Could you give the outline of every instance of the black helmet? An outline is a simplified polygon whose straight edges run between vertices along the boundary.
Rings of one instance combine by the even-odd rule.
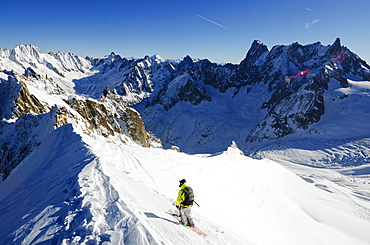
[[[180,183],[179,187],[180,187],[185,183],[187,182],[185,181],[187,180],[183,179],[179,181]]]

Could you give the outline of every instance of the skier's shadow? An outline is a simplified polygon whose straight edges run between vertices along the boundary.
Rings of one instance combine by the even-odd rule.
[[[174,224],[178,224],[178,222],[175,222],[166,218],[160,217],[153,213],[145,212],[144,213],[147,217],[148,218],[155,218],[162,219],[166,221],[170,222]]]

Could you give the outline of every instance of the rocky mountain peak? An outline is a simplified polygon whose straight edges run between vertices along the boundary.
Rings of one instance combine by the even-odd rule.
[[[155,54],[154,56],[153,54],[150,58],[154,61],[159,64],[160,63],[167,61],[160,56],[161,55]]]
[[[333,55],[333,54],[342,50],[341,42],[339,36],[330,47],[328,50],[328,55]]]
[[[85,72],[91,68],[91,63],[87,60],[83,58],[68,52],[61,50],[63,51],[58,51],[54,56],[55,58],[59,63],[67,72],[76,71],[81,72]]]
[[[194,62],[192,58],[188,55],[186,56],[185,56],[181,62],[180,62],[178,66],[180,70],[185,70],[191,68]]]
[[[25,55],[25,56],[29,55],[33,55],[35,56],[41,54],[42,52],[39,47],[35,46],[36,45],[26,44],[28,45],[20,44],[22,45],[18,45],[12,50],[16,53],[20,55]]]
[[[36,46],[28,44],[29,45],[25,45],[21,44],[23,45],[18,45],[13,49],[11,50],[9,58],[14,61],[19,62],[33,62],[34,60],[39,61],[41,61],[40,54],[42,53],[40,49]]]
[[[263,54],[269,51],[266,45],[265,45],[260,41],[255,39],[247,53],[246,57],[240,64],[241,66],[252,65],[256,65],[256,63],[260,58]]]

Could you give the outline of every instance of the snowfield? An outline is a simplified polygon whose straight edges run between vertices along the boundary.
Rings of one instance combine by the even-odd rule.
[[[57,129],[11,173],[8,179],[0,184],[0,244],[234,244],[370,244],[370,205],[369,184],[365,182],[355,182],[333,170],[319,169],[288,163],[284,166],[272,160],[256,160],[245,156],[234,146],[221,153],[213,155],[191,155],[171,150],[144,148],[134,143],[125,144],[113,137],[109,139],[97,136],[91,137],[79,132],[78,128],[68,124]],[[164,211],[175,210],[174,204],[178,189],[178,181],[184,177],[194,190],[198,205],[193,207],[194,224],[208,235],[203,237],[180,225]]]

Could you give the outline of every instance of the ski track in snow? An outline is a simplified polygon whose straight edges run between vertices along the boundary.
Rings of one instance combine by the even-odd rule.
[[[142,222],[147,223],[149,227],[156,227],[154,232],[163,236],[160,240],[173,242],[173,238],[178,236],[173,234],[169,237],[173,228],[167,218],[163,218],[163,210],[170,208],[177,193],[176,182],[184,176],[192,176],[188,182],[196,184],[211,182],[212,177],[204,180],[206,170],[208,175],[216,177],[222,172],[222,177],[228,176],[227,183],[231,186],[243,185],[245,192],[239,193],[230,188],[228,194],[240,203],[240,210],[247,209],[257,210],[262,209],[269,197],[270,188],[274,186],[274,182],[270,179],[265,177],[266,169],[253,168],[253,173],[249,174],[240,170],[240,166],[233,166],[230,162],[216,161],[211,161],[214,166],[208,168],[207,161],[213,158],[205,155],[191,156],[182,153],[177,153],[170,150],[142,149],[144,154],[137,154],[138,147],[127,148],[119,147],[111,144],[106,148],[101,145],[92,147],[98,150],[95,154],[108,161],[104,164],[106,168],[105,172],[110,176],[112,185],[116,187],[121,197],[126,196],[126,199],[131,200],[134,210],[144,210]],[[218,225],[211,223],[210,219],[216,216],[221,222],[227,222],[228,217],[217,214],[216,210],[209,210],[193,207],[196,224],[210,236],[200,241],[193,236],[187,241],[193,241],[188,244],[224,244],[241,231],[234,226],[241,223],[225,224],[229,229],[222,228]],[[357,212],[356,217],[362,216],[366,208],[353,201],[347,196],[349,205],[353,208],[352,212]],[[116,175],[117,171],[125,174],[136,187],[124,186],[121,182],[122,175]],[[119,152],[122,157],[121,161],[107,154],[109,147],[117,147],[112,151]],[[128,197],[122,190],[131,193],[139,189],[142,195]],[[240,237],[232,244],[254,244]],[[152,202],[157,204],[155,208],[145,203],[149,196],[153,196]],[[315,184],[314,187],[329,193],[324,184]],[[143,195],[144,191],[142,184],[151,187],[150,192]],[[208,203],[198,194],[197,199],[201,203]],[[166,220],[167,224],[158,226],[157,222]],[[268,163],[273,169],[277,167],[275,163]],[[301,194],[295,194],[300,198],[307,199]],[[312,211],[308,211],[309,216],[316,217],[316,214],[312,216]],[[158,199],[164,199],[160,205]],[[327,202],[328,198],[323,198],[323,202]],[[265,244],[262,240],[257,244]],[[226,207],[233,204],[225,203]],[[345,235],[343,242],[348,239]],[[171,186],[167,183],[176,183]],[[172,157],[178,155],[183,157]],[[321,219],[315,218],[318,222]],[[243,219],[249,217],[245,215]]]
[[[232,244],[233,238],[222,236],[223,231],[211,223],[198,217],[194,217],[196,224],[202,229],[203,225],[216,227],[216,229],[207,231],[211,233],[205,238],[199,236],[181,226],[164,212],[174,207],[173,206],[174,198],[176,198],[177,192],[177,184],[169,189],[174,193],[172,198],[166,197],[158,192],[158,188],[155,184],[156,182],[149,174],[142,165],[143,159],[137,158],[134,151],[139,149],[136,146],[131,149],[125,149],[121,146],[115,144],[101,145],[98,142],[98,146],[93,146],[97,155],[106,160],[101,166],[110,177],[110,182],[118,191],[120,198],[125,200],[126,206],[124,209],[137,210],[142,210],[131,215],[139,218],[137,222],[142,224],[147,230],[147,234],[156,234],[156,238],[151,240],[151,244],[175,244],[180,242],[182,244]],[[160,159],[166,159],[167,154],[153,154],[151,161],[160,162]],[[171,165],[165,164],[159,164],[160,171],[167,170],[175,170]],[[120,152],[120,159],[107,153],[112,152],[111,148],[115,148],[113,152]],[[144,184],[148,185],[151,187],[148,191]],[[161,150],[157,153],[166,153],[166,151]],[[147,203],[148,197],[153,202]],[[131,193],[141,193],[137,195]],[[179,182],[176,179],[175,183]],[[167,183],[160,183],[163,185]]]

